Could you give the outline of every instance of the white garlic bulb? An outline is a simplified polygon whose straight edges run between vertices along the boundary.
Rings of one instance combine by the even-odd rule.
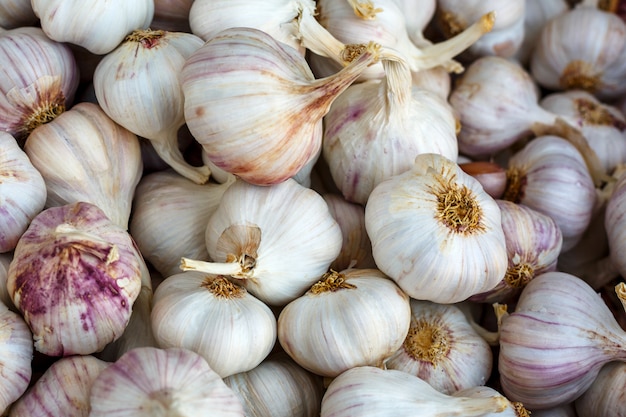
[[[44,415],[87,417],[90,409],[89,402],[90,389],[95,378],[110,364],[90,355],[75,355],[59,359],[52,364],[34,384],[11,408],[10,417],[24,417]]]
[[[223,276],[190,271],[168,277],[158,286],[154,294],[151,323],[158,346],[165,348],[177,347],[191,350],[202,356],[213,370],[223,378],[241,372],[247,372],[259,365],[269,354],[273,347],[276,339],[276,318],[270,308],[249,293],[242,287],[231,282]]]
[[[0,226],[0,253],[12,251],[15,247],[20,236],[24,233],[30,222],[45,206],[47,192],[43,177],[19,145],[16,139],[8,133],[0,131],[0,217],[2,226]]]
[[[573,402],[578,415],[588,417],[622,417],[624,414],[624,392],[626,392],[626,362],[618,361],[614,361],[603,366],[592,385],[579,397]]]
[[[9,29],[25,26],[30,26],[36,24],[37,18],[32,8],[30,0],[6,0],[0,3],[0,28]]]
[[[348,269],[339,273],[334,271],[325,274],[305,294],[289,303],[281,310],[278,320],[278,339],[285,352],[298,364],[316,374],[328,377],[335,377],[341,373],[356,366],[383,366],[385,362],[402,344],[408,332],[411,315],[408,296],[401,291],[390,279],[377,269]]]
[[[112,120],[141,137],[149,140],[156,151],[164,161],[182,175],[197,183],[202,184],[208,180],[210,172],[206,166],[195,167],[186,161],[178,146],[178,131],[185,124],[183,92],[181,86],[181,71],[185,62],[203,43],[202,39],[189,33],[158,30],[136,30],[124,39],[124,41],[100,61],[94,73],[93,82],[97,99],[103,110]]]
[[[580,239],[591,221],[597,197],[593,180],[584,159],[575,146],[559,136],[546,135],[535,138],[509,158],[507,169],[507,187],[503,199],[516,203],[520,203],[552,218],[560,228],[563,240],[562,252],[572,248]]]
[[[456,121],[451,106],[436,94],[412,85],[411,72],[405,60],[399,55],[393,61],[388,55],[381,59],[387,75],[381,80],[373,80],[351,85],[334,101],[324,119],[323,155],[328,165],[335,183],[346,200],[364,205],[375,186],[394,175],[405,172],[412,167],[416,156],[421,153],[437,153],[456,162],[458,151],[456,132]]]
[[[225,191],[215,212],[210,216],[205,236],[208,253],[213,262],[195,262],[184,257],[182,261],[182,268],[230,276],[257,298],[270,305],[284,305],[303,294],[325,272],[340,253],[343,240],[340,227],[332,216],[324,199],[316,192],[299,184],[293,178],[272,186],[256,186],[239,179]]]
[[[2,375],[0,382],[0,414],[4,414],[5,410],[26,391],[31,381],[32,371],[31,364],[33,352],[32,335],[27,325],[22,317],[18,314],[12,311],[4,304],[0,302],[0,368]]]
[[[466,173],[454,162],[438,154],[421,154],[416,157],[414,165],[410,170],[380,183],[371,193],[365,209],[366,230],[371,239],[374,259],[379,268],[393,279],[412,298],[442,303],[452,303],[462,301],[475,294],[492,289],[504,276],[507,266],[507,259],[505,239],[501,224],[501,212],[494,199],[488,195],[478,181]]]
[[[386,368],[400,370],[416,376],[429,383],[432,387],[445,394],[451,394],[464,389],[485,385],[492,371],[493,359],[491,348],[487,343],[474,329],[461,309],[454,305],[447,305],[411,299],[411,322],[407,337],[402,345],[386,362]]]
[[[133,200],[133,213],[130,223],[129,230],[146,260],[160,273],[165,277],[180,273],[180,260],[182,256],[206,261],[210,259],[206,249],[205,236],[206,225],[210,216],[216,209],[224,192],[234,180],[234,178],[223,184],[217,184],[210,182],[201,185],[193,182],[172,170],[165,170],[144,175],[137,186]]]
[[[228,28],[213,37],[189,57],[182,70],[182,86],[184,94],[184,116],[190,131],[207,153],[208,158],[217,166],[253,184],[268,185],[281,182],[296,175],[305,165],[318,156],[322,141],[322,120],[333,100],[353,82],[371,64],[378,58],[380,46],[375,44],[362,45],[353,60],[339,72],[323,79],[315,79],[304,57],[291,47],[279,42],[263,31],[251,28]]]
[[[328,387],[322,400],[321,417],[338,417],[361,416],[376,417],[399,416],[450,417],[492,416],[488,413],[499,413],[504,411],[510,403],[506,398],[497,393],[487,398],[480,398],[452,396],[441,393],[433,388],[425,381],[411,374],[396,370],[383,370],[375,367],[363,366],[347,370],[332,381]]]
[[[100,208],[90,203],[79,202],[46,209],[36,216],[18,242],[8,272],[7,288],[14,304],[24,317],[33,334],[35,350],[50,356],[66,356],[74,354],[90,354],[100,350],[121,335],[129,321],[132,305],[140,291],[144,261],[127,231],[111,221]]]
[[[41,173],[46,184],[47,194],[46,207],[53,207],[81,201],[91,203],[99,207],[116,224],[127,230],[135,189],[142,175],[143,167],[139,142],[136,135],[111,120],[97,104],[85,102],[75,105],[50,122],[35,129],[29,136],[24,146],[25,151],[32,163]]]
[[[90,395],[90,417],[163,417],[170,416],[189,417],[201,415],[209,415],[217,417],[244,417],[242,404],[233,392],[209,366],[201,356],[189,350],[178,348],[162,349],[145,347],[131,350],[101,372],[93,383]]]
[[[615,99],[626,93],[626,23],[617,15],[583,3],[549,21],[544,27],[530,59],[530,70],[537,83],[550,90],[584,89],[602,99]],[[594,36],[588,36],[590,30],[594,32]]]
[[[403,13],[405,20],[407,32],[412,42],[419,46],[427,45],[430,42],[424,38],[424,32],[433,18],[437,7],[437,0],[394,0],[395,2]]]
[[[282,354],[277,354],[268,358],[252,370],[227,377],[223,379],[226,385],[232,389],[244,405],[245,415],[249,417],[318,417],[319,415],[324,387],[322,378],[302,368],[286,355]]]
[[[35,13],[40,20],[42,29],[52,39],[59,42],[69,42],[83,47],[93,53],[101,55],[107,54],[120,44],[125,36],[134,30],[148,27],[154,15],[154,0],[136,0],[129,2],[122,0],[99,0],[87,3],[79,1],[51,0],[32,0],[31,4]]]
[[[79,81],[78,66],[70,49],[67,45],[53,41],[38,27],[21,27],[0,32],[0,60],[3,64],[3,75],[0,79],[0,130],[12,134],[21,144],[33,129],[52,120],[72,104]]]

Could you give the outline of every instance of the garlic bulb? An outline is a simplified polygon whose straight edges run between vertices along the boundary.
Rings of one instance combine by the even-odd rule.
[[[434,17],[437,6],[437,0],[394,0],[405,17],[406,30],[411,41],[419,47],[427,45],[429,41],[425,39],[424,34],[429,24]]]
[[[181,71],[185,62],[203,43],[202,39],[192,34],[180,32],[168,32],[161,30],[137,30],[127,36],[121,44],[102,59],[96,68],[93,79],[96,96],[105,113],[113,120],[134,133],[149,140],[160,157],[179,173],[193,181],[201,184],[208,180],[210,172],[206,166],[194,167],[186,161],[178,147],[178,130],[185,124],[183,96],[181,85]]]
[[[535,80],[542,86],[550,90],[558,90],[581,89],[586,90],[602,99],[615,99],[626,93],[626,23],[617,15],[600,9],[582,4],[556,17],[545,25],[531,57],[530,70]],[[592,29],[594,36],[587,36]]]
[[[30,0],[7,0],[0,3],[0,27],[6,29],[11,29],[24,26],[30,26],[36,24],[37,18],[32,8]]]
[[[190,10],[195,0],[154,0],[154,14],[153,19],[150,25],[152,29],[157,29],[176,32],[186,32],[191,33],[189,18],[190,16]]]
[[[136,0],[132,2],[103,0],[89,3],[77,1],[49,0],[31,0],[32,7],[40,21],[42,29],[52,39],[59,42],[69,42],[83,47],[93,53],[100,55],[107,54],[120,44],[125,36],[134,30],[148,27],[154,15],[154,0]]]
[[[21,27],[0,33],[0,62],[3,62],[3,75],[0,79],[0,112],[3,116],[0,120],[0,130],[8,132],[22,142],[34,128],[52,120],[72,104],[79,81],[78,68],[69,46],[50,40],[39,27]]]
[[[612,263],[619,274],[626,277],[626,260],[625,256],[626,252],[625,239],[626,227],[624,227],[625,218],[623,214],[625,209],[626,201],[626,173],[622,173],[616,180],[613,191],[607,203],[605,211],[604,228],[606,232],[607,241],[609,249],[609,256]]]
[[[201,356],[189,350],[177,348],[163,349],[145,347],[131,350],[100,373],[93,383],[90,395],[91,411],[89,417],[118,417],[129,416],[163,417],[170,416],[189,417],[201,415],[209,415],[217,417],[244,417],[244,412],[241,403],[231,389],[227,387],[217,373],[212,370]]]
[[[0,368],[2,375],[2,379],[0,382],[0,413],[4,414],[5,410],[24,393],[27,389],[31,380],[32,372],[31,364],[33,352],[32,335],[27,325],[21,316],[14,312],[9,310],[7,306],[0,302]]]
[[[443,99],[431,92],[412,86],[411,73],[406,62],[398,55],[394,61],[386,55],[382,60],[387,75],[382,81],[374,80],[351,85],[334,101],[324,119],[323,155],[328,165],[335,183],[346,200],[364,205],[375,186],[394,175],[410,170],[416,156],[421,153],[437,153],[455,162],[458,154],[455,117],[449,104]]]
[[[471,160],[463,162],[461,159],[457,159],[459,166],[462,170],[476,179],[481,183],[485,192],[495,199],[501,198],[506,188],[506,171],[501,165],[495,162],[483,161],[471,161]]]
[[[399,370],[383,370],[375,367],[363,366],[350,369],[341,374],[330,383],[322,400],[321,417],[344,417],[362,415],[370,417],[403,416],[448,417],[461,416],[465,417],[490,415],[487,413],[499,413],[505,410],[509,403],[507,399],[499,394],[484,398],[450,396],[439,392],[422,379]]]
[[[508,266],[505,276],[497,286],[486,292],[472,296],[470,300],[490,303],[499,302],[511,302],[517,298],[525,285],[536,276],[546,272],[556,270],[558,258],[561,252],[563,240],[561,230],[552,218],[524,205],[504,200],[496,200],[502,215],[502,226],[505,236],[508,259]]]
[[[0,209],[2,224],[0,231],[0,253],[12,251],[15,247],[19,238],[27,228],[30,222],[44,207],[46,200],[46,186],[40,172],[35,168],[25,152],[20,147],[15,138],[8,133],[0,131]]]
[[[327,377],[334,377],[351,368],[364,365],[383,366],[385,362],[402,344],[407,334],[411,317],[409,297],[381,272],[375,269],[348,269],[340,273],[333,271],[323,275],[304,295],[292,301],[282,309],[278,318],[278,340],[285,351],[296,363],[313,373]]]
[[[370,240],[365,227],[365,211],[363,206],[346,201],[341,195],[329,193],[322,194],[322,196],[326,202],[331,214],[341,228],[343,238],[343,242],[340,254],[334,259],[329,268],[338,272],[351,267],[362,269],[377,268],[372,254],[372,249]]]
[[[378,45],[370,44],[361,48],[354,60],[339,72],[323,79],[315,79],[304,57],[292,48],[273,39],[269,34],[253,28],[228,28],[216,35],[190,56],[183,67],[182,80],[185,119],[191,132],[207,153],[208,158],[217,166],[253,184],[264,185],[279,183],[293,176],[309,162],[317,157],[322,141],[322,120],[333,100],[351,84],[365,68],[378,58]]]
[[[138,139],[133,133],[120,126],[110,119],[97,104],[84,102],[77,104],[52,121],[35,129],[28,138],[24,146],[25,151],[34,166],[39,170],[46,184],[47,192],[46,207],[53,207],[81,201],[91,203],[102,209],[110,220],[122,228],[127,229],[129,220],[134,192],[142,174],[143,167]]]
[[[298,365],[285,354],[271,356],[250,371],[236,374],[223,379],[226,385],[234,391],[244,406],[245,415],[249,417],[319,417],[323,388],[322,378],[307,371]]]
[[[416,376],[427,382],[438,391],[448,395],[461,390],[486,384],[492,370],[493,358],[491,348],[483,338],[474,330],[461,309],[454,305],[447,305],[411,299],[411,322],[408,334],[402,346],[386,362],[387,369],[394,369],[406,372]]]
[[[182,270],[197,270],[215,274],[229,275],[253,295],[269,305],[284,305],[303,294],[325,272],[340,253],[342,242],[341,229],[332,216],[324,199],[314,191],[300,185],[292,178],[281,183],[270,186],[256,186],[239,179],[225,191],[215,212],[210,216],[205,236],[208,253],[213,263],[194,261],[186,258],[182,260]]]
[[[43,415],[87,417],[89,413],[89,396],[91,387],[95,378],[110,364],[90,355],[76,355],[57,359],[34,384],[11,408],[10,417],[25,417]]]
[[[522,402],[528,409],[543,409],[573,401],[587,390],[594,381],[603,365],[614,360],[626,361],[626,334],[600,296],[587,284],[578,277],[562,272],[547,272],[536,277],[524,288],[514,310],[501,320],[500,332],[499,371],[502,390],[509,399]]]
[[[574,401],[575,408],[578,414],[587,417],[624,417],[624,394],[626,391],[626,362],[621,362],[615,361],[604,365],[593,383],[583,394]]]
[[[132,306],[140,291],[144,261],[127,231],[112,222],[101,209],[91,203],[79,202],[46,209],[36,216],[18,242],[9,268],[7,287],[14,304],[23,315],[33,333],[35,350],[50,356],[66,356],[74,354],[90,354],[100,350],[121,335],[129,320]]]
[[[180,260],[182,256],[200,260],[209,260],[205,240],[205,230],[209,217],[216,209],[223,194],[235,179],[221,185],[210,182],[200,185],[188,180],[171,169],[144,175],[141,179],[134,194],[133,213],[130,223],[130,232],[146,260],[165,277],[180,273]]]
[[[546,135],[535,138],[509,159],[507,169],[507,187],[503,199],[524,205],[552,218],[559,227],[563,238],[562,251],[570,249],[580,240],[591,220],[597,198],[594,183],[584,159],[575,146],[559,136]]]
[[[11,309],[16,311],[14,307],[7,288],[8,272],[9,265],[13,257],[13,253],[1,253],[0,256],[0,302]]]
[[[515,143],[532,135],[532,125],[535,123],[554,124],[555,116],[539,106],[539,90],[528,72],[517,63],[498,56],[485,56],[472,62],[452,89],[449,101],[458,115],[461,127],[458,137],[459,151],[468,156],[479,158],[486,158],[508,148]]]
[[[563,92],[557,92],[544,96],[540,102],[540,106],[558,116],[569,124],[579,129],[590,147],[595,153],[601,162],[603,169],[607,172],[613,171],[617,166],[626,162],[626,118],[617,107],[603,103],[590,93],[583,90],[570,90]]]
[[[256,367],[268,356],[274,345],[276,338],[276,319],[270,308],[249,293],[242,287],[231,282],[223,276],[190,271],[167,277],[157,288],[154,295],[151,317],[151,323],[157,344],[163,348],[179,347],[191,350],[202,356],[213,370],[223,378],[241,372],[246,372]]]
[[[438,154],[419,154],[411,170],[380,183],[371,193],[365,209],[366,229],[372,243],[374,259],[379,268],[388,275],[412,298],[442,303],[452,303],[462,301],[475,294],[489,290],[496,286],[506,272],[507,262],[505,239],[501,224],[501,212],[495,201],[484,190],[480,183],[462,170],[456,163]]]
[[[492,30],[486,34],[469,47],[468,51],[474,58],[487,55],[494,55],[506,58],[513,56],[519,48],[524,38],[524,28],[525,6],[526,0],[519,0],[503,2],[492,0],[474,0],[459,2],[452,0],[437,0],[438,9],[435,18],[436,24],[446,37],[452,37],[459,33],[487,12],[494,12],[496,17]]]

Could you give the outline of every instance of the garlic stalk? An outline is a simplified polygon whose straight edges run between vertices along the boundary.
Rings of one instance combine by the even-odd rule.
[[[184,94],[184,116],[190,131],[207,153],[208,158],[217,166],[253,184],[262,185],[276,184],[292,177],[318,155],[322,140],[322,119],[332,103],[367,67],[378,59],[380,47],[374,44],[364,45],[353,61],[336,74],[322,79],[315,79],[305,59],[292,48],[280,43],[264,32],[251,28],[231,28],[224,30],[208,41],[188,58],[182,70],[182,86]]]
[[[396,50],[406,57],[411,71],[415,72],[436,67],[442,65],[450,72],[462,73],[463,66],[453,58],[469,47],[485,34],[491,31],[495,21],[495,14],[487,12],[482,16],[478,17],[466,30],[454,37],[443,42],[426,45],[419,47],[412,42],[407,29],[403,12],[395,0],[375,0],[375,7],[383,10],[375,14],[375,19],[363,19],[357,16],[347,1],[322,0],[317,2],[318,20],[322,26],[340,42],[346,44],[356,44],[371,41],[377,42],[384,47]],[[318,48],[307,47],[316,54],[310,56],[309,60],[314,71],[319,75],[327,75],[337,70],[340,66],[336,61],[326,58],[327,54],[318,52]],[[362,73],[362,79],[378,79],[385,75],[381,65],[377,65]]]
[[[171,169],[144,175],[141,179],[135,191],[133,202],[133,215],[130,221],[130,232],[146,260],[160,273],[165,277],[180,273],[180,258],[185,257],[206,261],[210,260],[205,243],[205,230],[209,217],[216,209],[223,194],[234,180],[234,178],[223,184],[208,183],[200,185],[188,180]]]
[[[378,267],[395,281],[412,298],[442,303],[452,303],[462,301],[475,294],[489,290],[496,286],[505,274],[507,266],[507,256],[500,210],[494,199],[489,196],[478,181],[462,171],[456,163],[438,154],[419,154],[412,169],[379,184],[371,193],[365,209],[366,229],[371,240],[374,258]]]
[[[324,199],[314,191],[300,185],[292,178],[271,186],[256,186],[239,179],[225,191],[216,210],[209,219],[205,236],[208,253],[213,262],[203,262],[182,258],[181,265],[183,270],[196,270],[218,275],[228,275],[262,301],[271,305],[284,305],[303,294],[325,272],[340,253],[342,242],[341,229],[332,216]]]
[[[35,24],[37,20],[37,17],[32,8],[30,0],[7,0],[0,3],[0,28],[9,29],[25,26],[31,26]]]
[[[549,90],[561,90],[580,89],[588,91],[603,100],[616,99],[626,92],[625,78],[626,74],[626,23],[617,15],[586,4],[582,4],[556,17],[545,25],[531,57],[530,70],[537,83]],[[594,36],[588,36],[588,30],[594,30]]]
[[[525,285],[536,276],[546,272],[556,270],[558,258],[561,252],[563,239],[561,231],[554,219],[527,206],[504,200],[497,200],[502,216],[502,226],[505,236],[508,259],[508,266],[505,276],[497,286],[486,292],[472,296],[469,300],[491,303],[497,302],[504,303],[513,301],[518,297]]]
[[[4,414],[10,405],[17,400],[27,389],[31,381],[32,371],[31,364],[33,352],[32,335],[27,325],[22,317],[18,314],[12,311],[4,304],[0,302],[0,369],[2,376],[2,380],[0,384],[0,413]]]
[[[76,355],[57,359],[34,384],[11,408],[10,417],[24,417],[42,415],[87,417],[90,411],[89,398],[90,390],[94,379],[110,364],[90,355]]]
[[[512,402],[507,399],[507,404],[504,410],[500,412],[484,414],[484,417],[529,417],[532,413],[527,410],[521,402]],[[476,386],[474,387],[470,387],[456,392],[451,395],[459,397],[482,398],[489,398],[498,395],[502,395],[495,389],[488,386]]]
[[[524,289],[516,305],[515,310],[502,320],[500,331],[499,371],[502,390],[509,399],[522,402],[528,409],[543,409],[573,401],[587,390],[597,377],[602,366],[610,361],[626,361],[626,334],[600,296],[591,287],[578,277],[562,272],[547,272],[534,278]]]
[[[13,135],[22,144],[28,134],[38,126],[52,120],[72,104],[79,81],[78,68],[69,46],[50,40],[39,27],[21,27],[0,33],[0,60],[3,64],[3,75],[0,79],[0,112],[3,116],[0,120],[0,131],[5,131]]]
[[[217,417],[244,417],[242,405],[232,390],[226,386],[218,374],[213,371],[201,356],[189,350],[177,348],[163,349],[145,347],[131,350],[101,372],[93,383],[90,395],[90,417],[124,417],[129,416],[164,417],[168,416],[189,417],[201,415],[209,415]]]
[[[233,283],[223,276],[190,271],[167,277],[157,288],[154,295],[152,312],[150,321],[157,344],[163,348],[179,347],[189,349],[202,356],[213,370],[223,378],[237,373],[250,371],[257,366],[268,356],[274,345],[276,338],[276,319],[270,308],[249,293],[242,287]]]
[[[74,354],[90,354],[100,350],[121,335],[129,321],[132,305],[140,291],[144,261],[127,231],[111,221],[100,208],[90,203],[79,202],[46,209],[36,216],[18,242],[9,268],[7,287],[13,303],[23,315],[33,334],[35,350],[50,356],[66,356]]]
[[[249,417],[319,417],[323,389],[322,378],[307,371],[298,365],[286,355],[280,354],[269,357],[251,371],[236,374],[223,379],[226,385],[234,391],[244,406],[245,415]]]
[[[278,318],[278,340],[285,351],[296,363],[315,374],[327,377],[334,377],[347,370],[357,366],[369,365],[382,367],[387,360],[402,344],[407,334],[411,317],[409,298],[391,280],[377,269],[349,269],[341,272],[331,271],[323,275],[305,294],[289,303],[282,309]],[[311,317],[317,318],[311,322]]]
[[[8,133],[0,131],[0,217],[3,225],[0,234],[0,253],[12,251],[15,247],[20,237],[24,232],[33,218],[43,210],[46,200],[46,186],[43,177],[19,145],[15,138]]]
[[[142,175],[143,167],[138,139],[134,134],[111,120],[97,104],[84,102],[75,105],[52,121],[35,129],[28,138],[24,146],[25,151],[35,168],[39,170],[46,184],[47,194],[46,207],[53,207],[78,202],[87,202],[95,205],[105,212],[108,218],[123,229],[127,230],[135,189]]]
[[[412,167],[416,156],[422,153],[437,153],[455,162],[458,154],[455,117],[449,104],[438,96],[426,90],[412,86],[411,73],[406,61],[399,55],[392,56],[389,52],[381,58],[386,75],[381,81],[375,80],[351,85],[334,101],[324,119],[323,155],[328,165],[335,183],[346,200],[364,205],[373,189],[381,182]]]
[[[624,415],[624,392],[626,392],[626,362],[617,362],[611,362],[603,366],[592,385],[578,398],[573,402],[578,415],[589,417],[619,417]]]
[[[534,139],[510,158],[507,168],[507,187],[503,199],[516,203],[520,203],[528,207],[552,218],[560,228],[563,240],[561,250],[566,251],[575,246],[582,237],[591,220],[597,198],[594,183],[582,155],[572,144],[558,136],[546,135]]]
[[[191,165],[186,161],[178,147],[178,131],[185,124],[183,92],[181,86],[181,71],[186,60],[204,44],[201,38],[188,33],[148,29],[135,31],[127,36],[121,44],[102,59],[96,68],[93,79],[96,96],[102,108],[109,117],[130,131],[149,140],[161,158],[182,175],[197,183],[202,184],[208,180],[210,173],[206,166],[196,167]]]
[[[132,2],[128,2],[121,0],[100,0],[92,3],[70,2],[59,0],[32,0],[31,4],[35,13],[39,19],[43,30],[50,38],[58,42],[67,42],[81,46],[95,54],[104,55],[110,52],[121,43],[125,36],[134,30],[148,27],[154,15],[154,0],[136,0]]]
[[[503,412],[510,403],[506,398],[497,393],[487,398],[480,398],[451,396],[438,392],[422,379],[399,370],[384,370],[374,367],[364,366],[353,368],[343,373],[333,380],[327,389],[322,400],[321,417],[345,417],[359,415],[366,415],[370,417],[399,416],[449,417],[460,416],[466,417],[486,415]]]
[[[402,345],[386,362],[386,369],[395,369],[412,374],[427,382],[438,391],[448,395],[471,387],[485,385],[492,371],[493,358],[491,348],[483,338],[474,330],[461,309],[454,305],[447,305],[411,299],[411,322],[407,337]]]

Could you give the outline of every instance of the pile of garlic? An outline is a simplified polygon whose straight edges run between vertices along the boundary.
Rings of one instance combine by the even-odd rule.
[[[52,0],[0,0],[0,416],[237,416],[260,417],[439,416],[624,416],[626,341],[626,88],[626,22],[617,5],[596,0],[264,0],[97,0],[87,3]]]

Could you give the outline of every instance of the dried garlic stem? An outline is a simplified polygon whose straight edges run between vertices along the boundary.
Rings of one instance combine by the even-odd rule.
[[[447,356],[450,350],[451,343],[448,330],[439,323],[429,321],[424,319],[412,321],[406,338],[404,342],[403,346],[407,354],[417,361],[422,361],[429,362],[435,366],[443,359]]]
[[[163,137],[154,138],[150,138],[150,142],[157,153],[163,160],[177,172],[183,176],[198,184],[204,184],[209,180],[210,174],[210,170],[207,165],[199,166],[192,166],[186,161],[181,151],[178,147],[177,131],[172,132],[164,132]]]
[[[245,288],[237,285],[228,280],[225,276],[219,276],[215,277],[209,276],[200,284],[209,291],[216,297],[230,299],[237,298],[241,298],[245,296],[246,292]]]
[[[414,57],[411,61],[412,69],[414,71],[433,68],[443,64],[448,71],[459,73],[463,71],[462,65],[452,60],[452,59],[468,48],[486,33],[491,31],[495,22],[495,13],[491,12],[482,16],[479,20],[457,35],[445,41],[433,44],[422,49],[423,55]]]
[[[321,280],[320,280],[312,286],[310,291],[314,294],[318,294],[326,292],[335,292],[342,289],[353,289],[357,288],[356,286],[347,282],[346,283],[345,275],[332,270],[323,275]]]
[[[342,59],[344,50],[346,49],[346,45],[341,42],[316,20],[312,11],[305,9],[301,9],[297,20],[299,40],[302,46],[307,49],[318,55],[332,59],[345,67],[349,62]]]
[[[180,267],[184,271],[197,271],[217,275],[235,276],[240,275],[244,272],[242,265],[238,262],[232,262],[220,263],[201,261],[182,257]]]
[[[625,282],[621,282],[615,286],[615,291],[621,303],[625,310],[626,312],[626,284]]]
[[[376,14],[381,12],[384,10],[381,8],[377,8],[371,0],[366,0],[362,1],[356,0],[348,0],[348,2],[354,10],[355,15],[362,19],[371,20],[376,19]]]

